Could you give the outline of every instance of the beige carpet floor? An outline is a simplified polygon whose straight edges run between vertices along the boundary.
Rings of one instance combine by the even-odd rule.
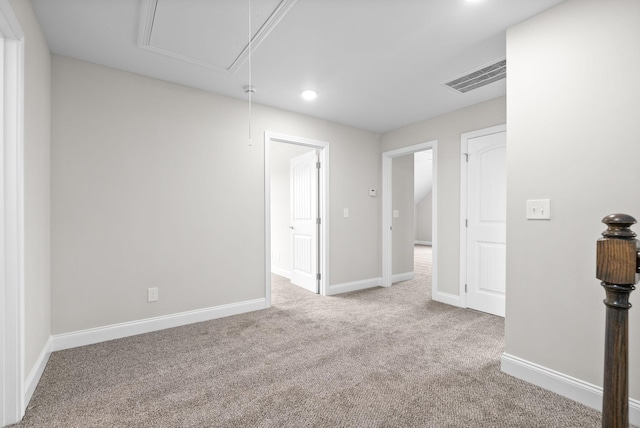
[[[377,288],[331,297],[321,297],[295,287],[279,276],[273,279],[273,307],[270,309],[53,353],[20,427],[450,427],[600,427],[599,412],[501,373],[498,362],[503,349],[504,319],[431,301],[430,297],[430,247],[416,247],[416,278],[385,288]]]

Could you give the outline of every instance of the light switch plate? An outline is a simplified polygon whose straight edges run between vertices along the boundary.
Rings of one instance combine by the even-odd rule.
[[[349,212],[349,208],[344,208],[343,212],[343,216],[344,218],[348,218],[350,214]]]
[[[532,220],[546,220],[550,219],[550,199],[541,199],[539,200],[527,200],[527,219]]]
[[[376,196],[376,190],[374,189],[369,189],[369,196]]]
[[[393,218],[399,218],[399,210],[393,210]]]

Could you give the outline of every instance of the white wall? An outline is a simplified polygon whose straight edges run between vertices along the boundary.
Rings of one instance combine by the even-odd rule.
[[[460,203],[460,139],[462,133],[506,123],[506,101],[504,96],[495,99],[405,127],[383,134],[381,138],[382,151],[387,151],[438,139],[437,169],[438,197],[437,204],[438,234],[438,255],[437,259],[438,283],[438,290],[454,295],[459,295],[459,281]]]
[[[570,0],[509,30],[507,40],[507,60],[509,67],[507,107],[508,123],[507,161],[508,165],[506,353],[595,385],[602,385],[605,307],[602,303],[604,292],[595,276],[595,243],[605,226],[599,222],[607,214],[619,212],[628,213],[640,220],[640,199],[637,194],[640,181],[640,87],[636,83],[640,66],[640,2],[633,0]],[[637,304],[630,311],[630,397],[640,400],[640,317],[639,292],[630,299]],[[526,199],[551,198],[551,221],[526,221],[525,216]]]
[[[429,192],[419,203],[415,205],[415,241],[432,242],[432,192]]]
[[[275,273],[283,275],[291,272],[292,266],[290,219],[290,160],[294,157],[313,150],[308,147],[284,143],[273,143],[270,148],[270,170],[271,222],[271,265]]]
[[[392,275],[411,273],[414,271],[414,213],[415,209],[414,200],[414,155],[410,154],[403,156],[392,158],[392,180],[393,194],[392,210],[398,212],[399,216],[392,218]]]
[[[253,146],[248,145],[248,103],[60,56],[53,55],[52,257],[52,330],[56,334],[264,297],[264,130],[330,142],[331,151],[330,285],[380,276],[380,200],[368,196],[367,189],[380,184],[379,135],[254,104],[252,124]],[[159,287],[159,302],[146,303],[147,287]],[[342,219],[342,207],[351,207],[350,219]]]
[[[11,0],[10,4],[16,15],[25,34],[24,67],[25,76],[24,89],[24,237],[25,241],[24,256],[25,269],[24,284],[24,311],[25,343],[24,365],[26,377],[32,371],[45,347],[50,335],[50,173],[51,59],[50,54],[30,1],[20,0]]]

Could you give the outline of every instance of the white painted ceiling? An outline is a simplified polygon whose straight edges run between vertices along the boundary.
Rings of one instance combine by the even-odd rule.
[[[505,56],[505,29],[562,2],[562,0],[350,0],[32,0],[51,52],[241,99],[248,99],[243,87],[251,83],[257,89],[252,101],[381,133],[503,95],[507,92],[504,79],[463,95],[443,85],[447,81]],[[320,96],[313,102],[303,101],[298,94],[306,88],[316,89]],[[248,56],[250,33],[252,38],[252,54]]]

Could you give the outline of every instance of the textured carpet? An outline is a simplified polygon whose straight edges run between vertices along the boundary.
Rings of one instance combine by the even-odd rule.
[[[320,297],[295,287],[282,278],[274,277],[271,309],[53,353],[20,427],[439,427],[600,427],[600,413],[499,372],[499,358],[503,348],[503,318],[453,307],[430,300],[430,247],[416,247],[416,278],[386,288],[378,288],[332,297]]]

